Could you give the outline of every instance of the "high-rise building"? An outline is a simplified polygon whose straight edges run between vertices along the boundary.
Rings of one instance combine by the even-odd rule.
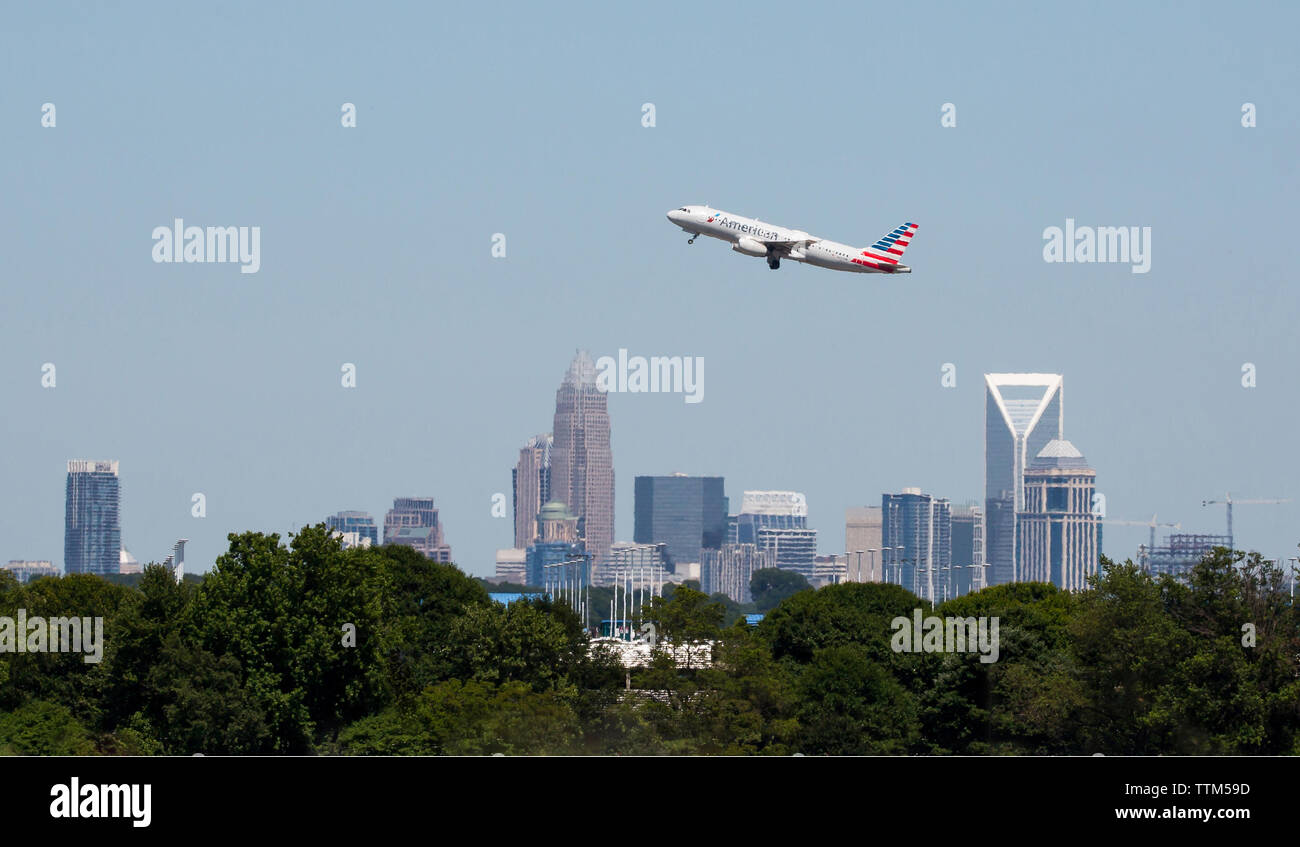
[[[3,566],[5,570],[9,571],[19,583],[25,583],[35,578],[42,577],[56,577],[60,575],[59,569],[47,560],[11,560]]]
[[[115,574],[119,572],[121,545],[119,463],[115,461],[72,460],[67,463],[67,475],[65,509],[65,573]]]
[[[952,584],[954,596],[961,596],[984,587],[985,571],[982,567],[985,563],[983,539],[984,527],[983,510],[979,505],[971,504],[951,507],[952,541]]]
[[[791,491],[744,491],[740,513],[728,518],[726,542],[734,544],[758,544],[758,530],[763,528],[782,529],[807,529],[808,509],[804,493]]]
[[[847,580],[857,582],[882,582],[881,549],[883,544],[882,507],[870,507],[851,507],[846,510],[845,549],[849,555]]]
[[[556,396],[550,478],[552,498],[564,503],[580,519],[580,530],[586,549],[597,563],[605,561],[614,538],[614,515],[615,499],[610,427],[606,393],[596,386],[596,366],[587,352],[579,351],[570,366]]]
[[[1024,508],[1024,473],[1029,463],[1050,441],[1063,438],[1062,376],[1054,374],[1029,373],[1025,374],[986,374],[985,511],[985,554],[989,563],[988,585],[1013,581],[1017,572],[1017,543],[1016,513]]]
[[[450,547],[445,540],[433,497],[401,497],[394,500],[394,506],[386,513],[384,528],[384,543],[408,546],[415,548],[428,558],[445,563],[452,562]]]
[[[342,511],[325,518],[327,528],[337,533],[341,533],[344,541],[344,546],[379,546],[378,528],[374,519],[369,513],[362,511]]]
[[[738,603],[751,603],[750,583],[753,573],[757,570],[772,567],[765,552],[755,544],[725,544],[718,550],[702,550],[701,573],[701,590],[710,595],[721,593]]]
[[[817,541],[817,530],[807,529],[762,526],[757,531],[757,547],[767,555],[770,566],[797,572],[810,581],[814,578]]]
[[[951,518],[949,500],[934,498],[917,488],[905,488],[901,494],[882,494],[882,509],[883,523],[882,546],[886,554],[883,561],[887,581],[903,586],[919,597],[933,602],[940,602],[953,595],[948,581],[951,575]]]
[[[669,566],[701,561],[702,549],[718,550],[723,543],[727,519],[723,477],[694,477],[683,474],[670,476],[639,476],[635,478],[634,495],[634,542],[641,544],[664,543]]]
[[[547,433],[531,438],[520,451],[516,466],[512,473],[512,479],[515,534],[515,547],[521,549],[526,548],[533,538],[535,520],[544,505],[551,501],[551,453],[554,439]]]
[[[578,530],[579,520],[563,502],[553,501],[543,506],[534,523],[534,538],[526,549],[525,573],[528,585],[541,587],[549,584],[548,567],[583,557],[585,549]]]
[[[1097,572],[1100,553],[1100,516],[1093,511],[1096,475],[1082,455],[1069,441],[1060,439],[1051,441],[1040,450],[1025,471],[1024,486],[1025,502],[1017,517],[1018,539],[1017,569],[1013,577],[1017,581],[1050,582],[1065,590],[1077,591],[1087,587],[1087,579]]]

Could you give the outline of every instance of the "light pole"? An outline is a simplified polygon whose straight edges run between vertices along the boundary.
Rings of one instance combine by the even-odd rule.
[[[882,570],[885,576],[885,581],[889,583],[888,574],[888,567],[891,563],[894,567],[896,579],[901,586],[901,576],[898,552],[905,549],[904,544],[882,548]],[[887,557],[884,555],[884,551],[895,551],[895,555]],[[887,558],[893,561],[886,561]]]
[[[874,554],[879,550],[876,548],[870,548],[866,551],[869,556],[869,564],[871,576],[871,582],[876,582],[876,576]]]
[[[1289,560],[1292,564],[1291,568],[1290,591],[1290,596],[1293,604],[1294,603],[1295,581],[1295,577],[1297,565],[1300,565],[1300,557],[1290,557]]]

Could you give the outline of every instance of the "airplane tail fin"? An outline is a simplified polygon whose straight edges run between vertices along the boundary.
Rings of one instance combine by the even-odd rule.
[[[919,226],[914,223],[908,222],[899,226],[867,248],[861,251],[863,256],[881,270],[889,272],[910,272],[910,268],[900,264],[903,254]]]

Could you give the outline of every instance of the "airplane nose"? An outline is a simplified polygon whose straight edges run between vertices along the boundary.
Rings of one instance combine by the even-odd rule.
[[[675,209],[667,212],[667,219],[674,224],[679,224],[682,217],[681,211]]]

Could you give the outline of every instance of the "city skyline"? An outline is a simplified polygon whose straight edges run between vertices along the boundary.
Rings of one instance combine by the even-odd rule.
[[[1015,432],[1014,426],[1026,432],[1035,431],[1044,433],[1038,438],[1045,443],[1058,441],[1054,435],[1063,433],[1063,404],[1061,400],[1063,389],[1063,378],[1056,374],[1004,374],[985,374],[986,402],[986,440],[989,436],[993,422],[1012,422],[1007,424],[1009,430]],[[512,522],[517,525],[519,521],[518,471],[526,463],[525,454],[529,454],[534,460],[533,470],[544,474],[549,491],[549,462],[551,447],[551,438],[549,433],[529,439],[520,453],[520,462],[512,475],[512,483],[515,487],[515,509],[511,512]],[[404,539],[401,543],[411,543],[422,548],[426,546],[437,551],[435,558],[446,561],[450,554],[450,549],[444,540],[443,522],[437,519],[438,509],[433,507],[434,498],[395,498],[395,502],[421,500],[432,512],[434,526],[430,527],[430,539],[415,541]],[[374,536],[373,519],[369,512],[362,510],[342,510],[310,523],[323,522],[332,528],[343,530],[350,520],[368,519],[372,526],[370,535]],[[591,363],[591,357],[580,349],[578,354],[571,363],[557,397],[565,392],[567,385],[571,393],[574,385],[583,381],[584,362]],[[491,577],[495,572],[497,552],[508,548],[499,546],[493,549],[491,557],[485,563],[456,562],[472,575]],[[1008,385],[1023,389],[1030,386],[1037,396],[1008,400],[1000,395],[1004,392],[1009,392]],[[1135,561],[1141,561],[1138,548],[1128,552],[1108,551],[1104,548],[1100,548],[1104,554],[1119,560],[1131,558]],[[837,552],[835,542],[828,543],[814,532],[811,537],[817,539],[815,554],[825,555],[829,547],[830,552]],[[804,515],[798,526],[816,530],[804,499],[800,508]],[[634,475],[634,480],[668,479],[678,478],[699,479],[679,472],[669,477],[653,477],[645,475]],[[1025,430],[1025,424],[1036,423],[1045,416],[1051,422],[1046,430],[1030,428]],[[1015,443],[1032,457],[1030,439],[1018,436]],[[986,553],[986,561],[990,561],[988,584],[996,584],[993,574],[995,567]],[[79,466],[87,464],[82,460],[68,460],[70,487],[72,483],[71,469],[75,463]],[[90,463],[112,467],[112,473],[116,476],[118,461]],[[986,512],[983,517],[983,532],[986,540],[990,531]],[[1175,533],[1161,537],[1160,541],[1168,543],[1169,538],[1192,537]],[[121,540],[120,522],[117,530],[122,556],[127,555],[125,545]],[[745,491],[746,496],[768,494],[784,494],[779,492]],[[862,579],[870,580],[869,563],[864,563]],[[849,572],[857,577],[857,562],[849,562]],[[733,518],[744,512],[746,505],[742,504],[739,512],[732,513],[728,518]],[[861,512],[858,507],[845,507],[845,513]],[[1209,531],[1201,533],[1202,537],[1218,537],[1217,533]],[[879,554],[882,560],[876,563],[883,576],[883,554]],[[589,378],[594,372],[594,366],[585,370]],[[618,535],[611,526],[614,541],[620,540]],[[207,570],[211,563],[206,563],[208,567],[196,568],[200,572]],[[1018,481],[1024,485],[1023,471]],[[1064,442],[1070,450],[1075,449],[1068,442]],[[539,463],[535,460],[544,456],[545,460]],[[13,560],[19,560],[24,557],[15,555]],[[537,516],[527,522],[532,525]],[[626,533],[624,537],[630,537],[635,533]],[[605,427],[609,426],[607,412]],[[986,464],[989,459],[986,446]],[[151,558],[145,561],[162,561]],[[944,497],[945,502],[954,498]],[[908,486],[903,490],[913,490]],[[718,477],[719,485],[723,478]],[[26,559],[36,558],[27,555]],[[587,379],[589,384],[595,380]],[[66,505],[71,508],[71,501]],[[1019,535],[1019,528],[1014,531]],[[385,539],[389,536],[386,530]]]
[[[630,536],[634,475],[675,471],[724,476],[735,488],[804,490],[822,553],[839,552],[841,512],[907,486],[983,503],[982,374],[1019,371],[1067,374],[1072,416],[1067,434],[1098,468],[1109,515],[1135,521],[1155,513],[1193,533],[1224,533],[1223,508],[1200,506],[1211,497],[1292,498],[1288,505],[1239,509],[1234,530],[1240,544],[1271,557],[1295,555],[1300,489],[1284,454],[1300,409],[1299,289],[1289,281],[1289,225],[1300,178],[1288,167],[1300,118],[1289,106],[1296,54],[1285,38],[1298,11],[1278,5],[1278,25],[1152,6],[1125,7],[1123,28],[1078,27],[1067,8],[1020,8],[1002,20],[956,4],[873,50],[829,50],[815,30],[734,37],[734,10],[695,8],[690,26],[621,8],[591,21],[584,50],[559,50],[536,72],[547,37],[578,38],[544,10],[412,10],[401,27],[368,9],[305,17],[240,3],[192,12],[190,27],[209,35],[198,47],[174,36],[170,17],[139,5],[93,14],[75,37],[36,7],[14,8],[4,27],[12,71],[0,95],[8,124],[0,230],[12,298],[0,318],[0,392],[6,398],[2,558],[61,560],[63,463],[81,455],[122,460],[126,543],[145,561],[186,536],[189,569],[209,569],[232,531],[289,532],[350,507],[382,515],[392,497],[413,492],[436,495],[457,557],[470,573],[491,574],[493,551],[509,545],[510,468],[525,437],[546,430],[557,379],[573,352],[701,357],[709,379],[702,403],[684,403],[681,394],[613,393],[616,527]],[[724,249],[705,250],[665,223],[663,210],[700,201],[864,244],[904,219],[921,225],[903,278],[825,274],[795,263],[776,272]],[[261,267],[152,262],[152,230],[174,222],[261,227]],[[1045,263],[1044,231],[1067,224],[1151,227],[1148,273],[1109,263]],[[699,84],[699,56],[741,67],[763,52],[777,58],[759,100]],[[906,66],[911,90],[890,116],[843,108],[842,86],[885,76]],[[1106,553],[1128,556],[1147,540],[1144,527],[1106,527]],[[1209,264],[1203,246],[1246,220],[1253,235]],[[427,84],[469,67],[487,67],[428,108]],[[875,174],[868,198],[843,179],[903,152],[908,163]],[[823,167],[771,168],[776,150]],[[801,103],[804,116],[772,116],[768,102]],[[826,14],[865,21],[864,9],[844,3]],[[40,126],[45,102],[58,106],[57,127]],[[356,106],[356,127],[340,126],[341,104]],[[1258,126],[1242,126],[1243,103],[1257,108]],[[206,496],[206,517],[192,517],[194,494]],[[836,132],[808,116],[836,114]],[[473,130],[448,132],[449,113]]]

